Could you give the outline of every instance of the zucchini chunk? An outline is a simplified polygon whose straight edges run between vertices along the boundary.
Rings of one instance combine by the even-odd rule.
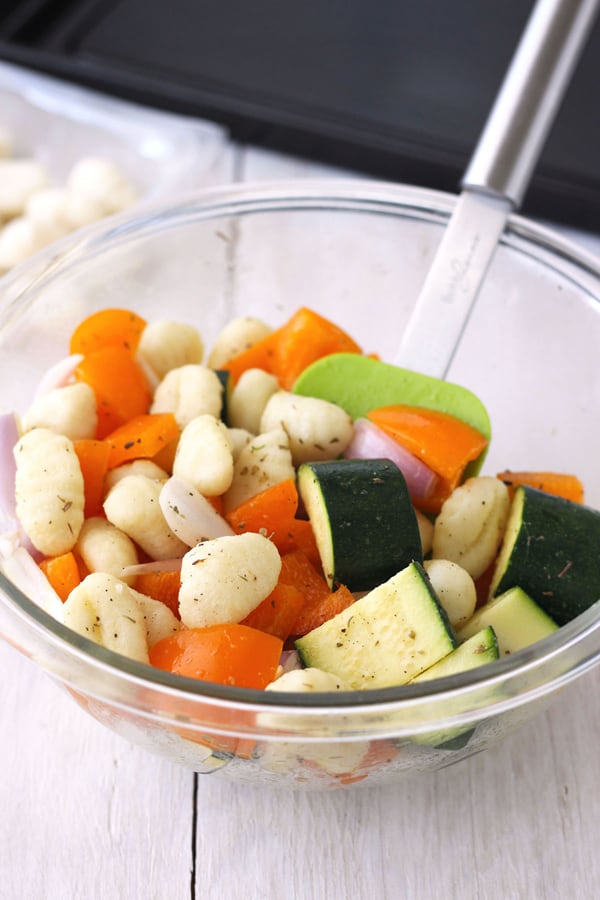
[[[455,674],[473,669],[498,659],[500,654],[497,638],[493,627],[488,625],[484,627],[471,636],[445,657],[412,679],[411,683],[418,683]]]
[[[483,628],[465,641],[449,654],[419,675],[412,679],[411,683],[417,683],[442,677],[473,669],[499,659],[499,650],[498,643],[494,630],[490,625]],[[475,730],[473,727],[459,727],[442,731],[430,732],[413,739],[416,744],[434,746],[440,749],[456,751],[462,749],[467,744]]]
[[[419,562],[412,562],[400,572],[359,599],[345,610],[297,640],[295,646],[305,666],[319,668],[337,676],[352,689],[370,689],[404,684],[453,650],[456,645],[456,639],[446,615],[439,603],[423,568]]]
[[[417,518],[404,477],[398,467],[389,460],[340,459],[305,463],[298,468],[298,489],[313,529],[325,576],[331,589],[343,583],[350,591],[372,590],[415,560],[422,563],[423,553]]]
[[[598,563],[600,547],[600,512],[579,504],[522,484],[515,492],[507,524],[505,536],[491,583],[490,596],[500,594],[515,586],[519,586],[559,625],[563,625],[584,611],[600,598],[600,567]]]
[[[458,633],[459,640],[466,640],[486,626],[491,626],[496,634],[500,656],[513,653],[542,639],[557,630],[558,626],[536,602],[521,588],[517,586],[496,597],[479,608]]]

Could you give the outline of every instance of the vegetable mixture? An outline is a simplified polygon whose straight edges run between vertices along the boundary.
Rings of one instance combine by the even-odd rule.
[[[576,475],[533,471],[480,474],[492,432],[487,414],[477,397],[464,388],[386,364],[367,354],[340,326],[303,307],[277,330],[249,316],[230,321],[207,353],[201,334],[190,323],[146,320],[130,309],[103,309],[76,326],[64,357],[44,377],[28,409],[2,416],[2,441],[13,449],[14,467],[0,494],[6,528],[0,547],[2,571],[39,605],[76,632],[117,653],[179,675],[254,689],[305,691],[365,690],[431,679],[483,665],[546,637],[600,597],[597,551],[600,540],[600,514],[583,504],[583,488]]]

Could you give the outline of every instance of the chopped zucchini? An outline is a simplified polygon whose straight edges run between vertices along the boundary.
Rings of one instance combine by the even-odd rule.
[[[417,683],[442,677],[473,669],[494,661],[499,658],[499,648],[495,633],[491,625],[483,628],[465,641],[449,654],[419,675],[412,679],[411,683]],[[475,729],[471,726],[466,728],[460,727],[427,733],[414,738],[414,743],[434,746],[440,749],[456,751],[461,749],[468,743]]]
[[[229,399],[232,387],[232,383],[229,370],[223,369],[216,369],[215,372],[223,388],[222,399],[222,404],[220,414],[221,420],[226,424],[228,424],[228,415]]]
[[[579,504],[522,484],[517,488],[511,507],[504,540],[491,583],[490,597],[518,585],[559,625],[565,624],[600,599],[600,512]]]
[[[500,656],[513,653],[540,640],[556,631],[558,626],[534,601],[521,587],[514,587],[481,606],[458,633],[459,640],[464,641],[487,626],[491,626],[496,634]]]
[[[369,689],[404,684],[456,648],[456,637],[420,563],[412,562],[400,572],[359,599],[347,609],[297,640],[295,645],[305,666],[316,667],[334,674],[352,689]]]
[[[493,628],[489,624],[471,636],[445,657],[411,680],[411,684],[447,676],[479,667],[499,658],[499,650],[497,638]]]
[[[314,532],[325,576],[331,588],[342,583],[352,591],[369,590],[384,582],[414,560],[422,562],[422,546],[416,514],[403,476],[399,468],[389,460],[340,459],[306,463],[300,466],[298,472],[298,489]]]

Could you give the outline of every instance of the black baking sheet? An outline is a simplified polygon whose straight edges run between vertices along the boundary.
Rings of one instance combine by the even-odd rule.
[[[228,126],[234,139],[316,159],[380,177],[452,191],[456,189],[533,4],[524,0],[395,0],[302,0],[80,0],[6,0],[0,8],[0,58],[150,105],[213,120]],[[525,200],[523,212],[600,231],[600,31],[597,27],[582,58]]]

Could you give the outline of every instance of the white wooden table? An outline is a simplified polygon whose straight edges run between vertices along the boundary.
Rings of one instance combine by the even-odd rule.
[[[178,769],[120,739],[90,718],[60,689],[13,649],[0,642],[0,900],[338,900],[576,900],[600,898],[600,708],[600,669],[585,676],[561,694],[554,706],[497,748],[450,768],[394,786],[323,794],[266,792]],[[261,151],[227,145],[206,178],[206,183],[331,174],[331,170]],[[588,245],[600,249],[600,242],[590,235]]]

